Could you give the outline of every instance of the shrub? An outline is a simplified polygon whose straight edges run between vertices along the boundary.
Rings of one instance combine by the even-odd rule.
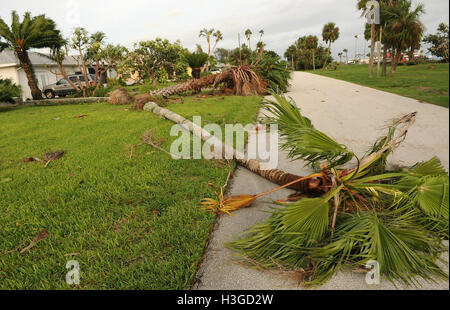
[[[260,74],[269,85],[269,88],[281,92],[286,92],[289,85],[289,81],[291,73],[287,68],[287,62],[282,60],[277,54],[269,51],[264,53],[261,59],[256,67],[256,71]]]
[[[21,88],[13,83],[11,79],[0,79],[0,102],[7,102],[14,103],[13,97],[19,97],[21,94]]]
[[[109,93],[115,89],[119,88],[120,87],[113,88],[115,87],[110,87],[109,85],[105,87],[101,87],[95,91],[94,92],[92,95],[92,96],[97,97],[107,97]]]
[[[331,71],[336,71],[338,67],[338,64],[334,63],[330,63],[327,67],[328,70]]]
[[[87,97],[108,97],[108,93],[114,90],[114,89],[108,86],[104,87],[105,86],[102,86],[98,89],[96,91],[94,87],[92,87],[88,88],[86,92]],[[70,98],[79,98],[83,97],[83,91],[79,91],[75,93],[66,97]]]
[[[126,83],[121,79],[114,79],[108,78],[107,81],[107,87],[112,90],[122,87],[125,87],[126,85]]]
[[[194,53],[190,54],[185,54],[184,59],[188,65],[192,68],[192,74],[194,78],[200,78],[200,68],[204,66],[208,60],[209,56],[205,53]]]
[[[145,80],[143,84],[138,87],[138,89],[139,93],[143,94],[145,93],[149,93],[151,91],[156,89],[157,88],[153,85],[153,81],[151,80]]]

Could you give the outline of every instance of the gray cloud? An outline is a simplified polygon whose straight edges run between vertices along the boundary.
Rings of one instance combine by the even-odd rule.
[[[136,41],[161,37],[173,40],[180,39],[186,47],[193,49],[196,43],[200,43],[205,47],[204,39],[198,37],[199,30],[206,27],[220,29],[224,34],[224,40],[218,46],[229,48],[237,47],[237,33],[242,33],[248,28],[252,29],[255,43],[260,29],[265,31],[264,40],[267,44],[267,48],[275,51],[282,55],[287,47],[301,35],[314,34],[321,38],[321,31],[324,24],[331,21],[335,22],[341,29],[340,39],[334,44],[333,51],[334,56],[345,48],[349,49],[350,55],[354,55],[355,45],[354,34],[363,34],[364,22],[356,8],[356,0],[318,0],[314,1],[298,0],[231,0],[225,1],[183,0],[161,1],[130,0],[126,1],[58,0],[33,1],[29,0],[17,0],[3,3],[0,9],[0,16],[9,22],[11,9],[20,12],[31,11],[34,15],[44,13],[55,20],[65,35],[69,35],[73,27],[80,25],[92,32],[101,30],[106,33],[109,41],[129,45]],[[445,0],[423,0],[427,11],[422,20],[428,31],[433,32],[441,21],[449,22],[449,2]],[[361,53],[364,48],[364,41],[359,39],[358,49]]]

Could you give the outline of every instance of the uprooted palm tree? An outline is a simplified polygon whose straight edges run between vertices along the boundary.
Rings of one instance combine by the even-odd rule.
[[[32,17],[29,12],[25,13],[22,22],[16,11],[12,11],[12,17],[11,28],[6,24],[2,18],[0,18],[0,37],[4,38],[7,42],[0,44],[3,48],[7,47],[13,50],[20,62],[21,66],[26,74],[33,99],[37,100],[42,99],[42,93],[38,86],[32,65],[27,51],[32,48],[56,48],[61,46],[63,42],[60,31],[56,29],[56,25],[54,21],[42,15]]]
[[[222,73],[214,75],[210,75],[197,79],[193,79],[189,81],[158,90],[152,91],[150,95],[167,97],[189,91],[198,92],[203,88],[208,87],[216,87],[219,85],[223,85],[225,92],[237,95],[261,95],[266,93],[267,83],[255,72],[251,66],[247,65],[242,65],[240,66],[236,66]]]
[[[387,158],[405,138],[409,128],[414,122],[417,113],[411,113],[393,121],[389,126],[387,135],[377,140],[366,155],[360,159],[349,149],[315,128],[309,119],[302,115],[295,104],[278,95],[274,95],[275,101],[267,101],[265,107],[273,116],[268,118],[267,122],[277,124],[284,142],[282,146],[293,160],[302,159],[318,169],[315,174],[297,179],[299,183],[312,178],[320,181],[313,190],[305,189],[306,197],[291,203],[280,203],[280,207],[274,210],[271,217],[265,222],[248,229],[241,239],[226,245],[238,253],[248,263],[261,267],[294,270],[301,274],[307,285],[320,285],[329,279],[345,265],[363,269],[368,261],[375,260],[379,263],[381,274],[391,281],[402,281],[407,284],[415,284],[418,276],[431,282],[436,278],[449,279],[436,263],[443,250],[442,239],[448,239],[449,229],[449,179],[447,173],[437,158],[395,171],[388,171],[386,167]],[[220,202],[209,199],[203,202],[202,207],[226,212],[249,206],[264,193],[256,196],[244,195],[228,198],[219,197]],[[338,168],[355,158],[358,164],[352,169]]]

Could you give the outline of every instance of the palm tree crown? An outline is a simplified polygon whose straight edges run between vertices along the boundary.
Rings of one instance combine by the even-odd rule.
[[[16,11],[12,11],[12,20],[11,27],[8,26],[2,18],[0,18],[0,36],[4,38],[8,47],[16,51],[25,51],[31,48],[52,48],[61,46],[62,37],[59,30],[56,29],[56,25],[53,20],[45,17],[45,15],[40,15],[32,18],[29,12],[25,13],[21,23],[20,19]]]
[[[61,47],[64,43],[60,31],[56,29],[56,25],[54,21],[42,15],[32,17],[29,12],[25,13],[21,22],[17,11],[12,11],[12,18],[11,27],[8,26],[2,18],[0,18],[0,37],[7,41],[0,44],[0,50],[7,48],[14,50],[28,79],[28,83],[30,87],[33,99],[42,99],[42,94],[40,89],[38,88],[32,65],[28,56],[28,50],[32,48],[49,48],[53,49]]]
[[[336,24],[332,22],[330,22],[324,26],[322,33],[323,40],[327,43],[331,42],[335,42],[339,37],[340,33],[339,27],[336,27]]]

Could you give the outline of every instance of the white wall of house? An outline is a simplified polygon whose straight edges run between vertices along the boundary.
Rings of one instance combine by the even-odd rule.
[[[11,79],[16,85],[20,85],[19,80],[19,78],[16,66],[11,66],[7,67],[0,67],[0,78],[5,79]]]

